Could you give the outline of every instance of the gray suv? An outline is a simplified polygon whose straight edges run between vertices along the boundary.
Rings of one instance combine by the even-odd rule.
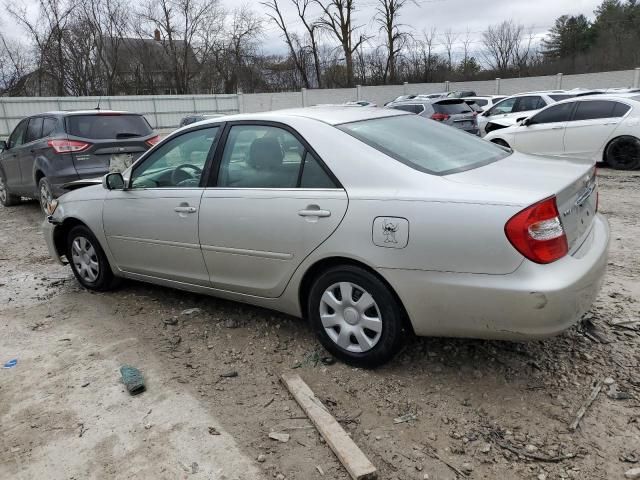
[[[393,102],[387,105],[387,108],[391,108],[406,111],[417,114],[423,117],[432,119],[465,131],[474,135],[479,135],[477,120],[477,114],[464,100],[451,98],[439,99],[427,99],[413,98],[415,99],[398,102]]]
[[[160,139],[142,115],[116,111],[92,110],[69,112],[49,112],[27,117],[20,121],[6,141],[0,141],[0,203],[9,206],[19,203],[21,197],[38,198],[44,212],[53,199],[65,192],[62,185],[76,180],[98,177],[109,172],[123,170]]]

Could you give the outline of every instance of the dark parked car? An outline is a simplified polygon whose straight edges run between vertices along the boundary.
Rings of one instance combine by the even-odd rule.
[[[179,127],[183,127],[197,122],[205,120],[222,116],[221,114],[192,114],[184,117],[180,120]]]
[[[69,112],[48,112],[25,118],[18,123],[7,141],[0,141],[0,201],[5,207],[17,204],[22,196],[39,199],[45,213],[51,200],[64,193],[62,186],[68,182],[101,176],[111,171],[120,171],[129,166],[143,153],[160,140],[143,115],[124,112],[92,110]]]
[[[430,99],[415,99],[402,102],[393,102],[386,107],[411,112],[430,119],[435,120],[462,130],[475,135],[479,134],[477,122],[477,114],[464,100],[451,98],[428,100]]]

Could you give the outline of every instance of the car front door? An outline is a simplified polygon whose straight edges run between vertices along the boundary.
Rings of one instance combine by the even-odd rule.
[[[348,199],[345,191],[312,150],[296,133],[283,126],[274,124],[237,123],[227,126],[225,147],[219,149],[219,168],[202,198],[200,214],[200,238],[203,253],[213,288],[271,298],[280,296],[295,270],[308,255],[333,233],[346,213]]]
[[[600,150],[616,128],[624,115],[630,110],[629,106],[619,102],[604,100],[585,100],[577,101],[577,106],[572,119],[567,125],[564,141],[565,149],[565,155],[581,158],[591,158]]]
[[[108,244],[118,266],[125,272],[193,284],[209,286],[209,277],[200,248],[198,225],[201,198],[207,169],[210,164],[220,130],[219,126],[208,126],[185,132],[165,142],[133,167],[126,190],[111,190],[104,201],[103,220]]]
[[[575,103],[571,102],[553,105],[541,111],[530,118],[526,124],[518,126],[513,138],[512,147],[521,152],[558,156],[564,155],[564,136],[565,128],[573,110]]]
[[[22,147],[28,122],[28,119],[23,119],[16,127],[11,134],[7,143],[7,149],[2,152],[2,167],[6,177],[7,186],[14,192],[23,193],[22,188],[22,181],[20,167],[20,157],[22,154]]]

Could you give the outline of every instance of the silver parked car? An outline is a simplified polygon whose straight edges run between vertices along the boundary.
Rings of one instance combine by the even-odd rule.
[[[393,102],[385,107],[400,110],[416,114],[422,117],[437,121],[462,130],[475,135],[479,135],[477,120],[477,112],[462,99],[449,98],[441,99],[428,99],[418,97],[414,99],[400,102]]]
[[[225,117],[200,123],[172,133],[123,173],[105,175],[102,184],[74,190],[53,202],[43,231],[53,257],[69,263],[78,281],[89,290],[109,290],[119,278],[128,278],[236,300],[307,318],[324,346],[342,360],[358,365],[373,366],[388,361],[408,335],[525,339],[555,335],[572,325],[589,309],[600,288],[607,263],[608,224],[597,211],[597,185],[593,166],[587,162],[529,156],[508,150],[452,128],[395,110],[342,107],[322,107]]]

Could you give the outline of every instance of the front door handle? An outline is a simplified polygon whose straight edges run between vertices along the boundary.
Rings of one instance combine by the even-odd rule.
[[[330,211],[321,209],[317,206],[311,205],[305,209],[298,211],[298,215],[304,217],[328,217],[332,214]]]
[[[564,129],[564,126],[557,126],[550,128],[553,130],[557,130]]]
[[[197,212],[197,208],[192,206],[178,206],[174,208],[174,211],[178,213],[193,213]]]

